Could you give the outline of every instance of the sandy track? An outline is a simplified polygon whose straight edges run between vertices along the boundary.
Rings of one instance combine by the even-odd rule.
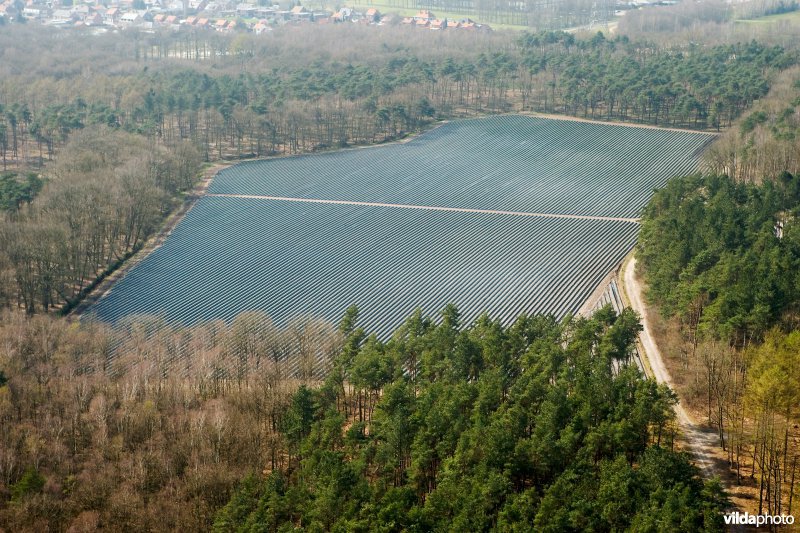
[[[639,336],[641,353],[651,370],[653,376],[657,381],[668,385],[675,391],[671,377],[664,364],[661,352],[655,343],[642,293],[642,288],[635,274],[636,259],[632,254],[624,267],[621,278],[624,298],[628,299],[627,303],[640,315],[643,329]],[[700,469],[703,476],[708,479],[718,476],[724,483],[728,473],[726,463],[719,460],[718,447],[718,437],[715,431],[703,427],[679,404],[675,406],[676,417],[685,443]],[[741,525],[728,525],[725,530],[737,533],[754,530]],[[740,510],[733,505],[728,511]]]
[[[641,317],[641,321],[644,328],[639,337],[645,357],[649,364],[653,377],[659,382],[664,383],[675,389],[670,375],[663,361],[659,348],[654,342],[646,307],[644,303],[641,286],[635,274],[636,258],[632,257],[624,267],[623,278],[625,292],[631,306]],[[698,464],[707,478],[723,474],[715,465],[713,459],[717,445],[717,435],[712,431],[702,428],[679,403],[675,408],[677,420],[689,447]]]
[[[211,197],[242,198],[294,202],[365,206],[428,210],[454,212],[509,215],[548,218],[560,218],[586,220],[613,221],[617,222],[638,223],[640,219],[634,218],[577,215],[542,213],[520,212],[510,211],[464,208],[385,203],[322,199],[283,197],[256,195],[212,193],[208,193],[204,196]]]

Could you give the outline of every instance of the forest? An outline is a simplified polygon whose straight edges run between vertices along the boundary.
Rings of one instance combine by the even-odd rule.
[[[201,156],[197,148],[188,141],[155,146],[145,137],[102,126],[80,130],[71,136],[56,162],[48,166],[43,178],[29,172],[26,177],[10,173],[2,174],[0,194],[3,219],[0,226],[0,306],[10,306],[14,303],[29,314],[56,309],[66,313],[107,274],[138,250],[160,226],[165,216],[177,207],[179,194],[192,187],[197,179]]]
[[[797,428],[800,400],[800,360],[797,345],[800,310],[800,235],[795,223],[800,212],[800,145],[796,142],[800,131],[800,72],[795,66],[778,75],[769,93],[745,113],[704,154],[706,174],[674,180],[654,197],[644,213],[637,253],[652,301],[667,320],[669,333],[665,339],[676,373],[686,377],[681,397],[702,411],[707,421],[717,428],[721,445],[739,482],[756,485],[758,510],[792,508],[800,440]]]
[[[472,529],[565,531],[667,528],[671,531],[719,531],[726,500],[718,482],[704,482],[686,454],[674,449],[673,392],[641,376],[629,358],[640,323],[629,309],[618,316],[608,306],[591,319],[556,320],[545,316],[523,316],[506,329],[484,315],[472,325],[460,324],[457,309],[449,305],[437,319],[416,313],[384,344],[357,327],[357,309],[350,308],[338,328],[301,318],[280,329],[262,314],[241,315],[229,326],[217,322],[188,330],[158,327],[157,321],[142,319],[114,332],[92,324],[75,325],[44,315],[29,318],[8,311],[1,322],[0,424],[9,429],[0,433],[0,521],[12,530],[83,530],[97,527],[131,530],[283,530],[297,526],[313,530],[427,530],[441,528]]]
[[[750,484],[757,492],[757,512],[792,513],[800,442],[797,426],[800,401],[800,336],[797,331],[800,315],[800,233],[795,222],[800,211],[800,178],[784,171],[775,179],[766,179],[760,184],[745,183],[723,175],[698,175],[674,180],[656,194],[645,211],[637,251],[651,299],[674,327],[666,344],[671,348],[675,373],[685,376],[686,386],[680,393],[718,432],[719,442],[739,483]]]
[[[0,88],[0,146],[5,160],[41,161],[51,159],[73,131],[98,123],[168,142],[188,139],[201,148],[206,159],[293,153],[388,140],[418,129],[430,120],[482,113],[530,111],[700,129],[718,129],[729,125],[744,109],[767,93],[774,74],[798,62],[796,52],[753,42],[735,45],[666,47],[621,36],[607,38],[601,33],[579,37],[562,31],[481,36],[423,36],[410,46],[402,28],[386,28],[379,38],[368,28],[321,28],[303,43],[296,32],[286,31],[267,42],[245,35],[227,37],[199,32],[117,39],[115,75],[100,73],[108,55],[100,55],[87,80],[77,74],[86,70],[77,57],[67,56],[57,74],[33,79],[37,69],[25,69],[25,60],[53,43],[37,34],[31,50],[20,50],[14,42],[7,42],[9,59]],[[315,50],[326,40],[345,39],[346,45],[379,51],[372,56],[345,49],[320,55]],[[107,37],[97,36],[94,45],[99,48]],[[423,49],[425,44],[438,47],[436,52]]]

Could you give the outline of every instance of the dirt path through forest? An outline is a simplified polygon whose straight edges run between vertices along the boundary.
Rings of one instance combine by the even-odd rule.
[[[636,259],[632,254],[623,266],[620,278],[624,302],[631,307],[640,315],[643,329],[639,336],[640,349],[651,374],[657,381],[668,385],[675,390],[671,377],[664,363],[662,355],[654,339],[648,315],[648,309],[644,302],[642,287],[635,273]],[[717,433],[700,425],[679,403],[675,408],[677,421],[682,434],[682,440],[688,451],[693,455],[706,480],[718,475],[724,486],[729,477],[728,465],[720,457]],[[734,525],[728,527],[728,531],[749,531],[745,526]]]
[[[622,274],[623,288],[623,293],[629,304],[641,317],[643,329],[639,337],[640,343],[651,374],[657,381],[668,385],[675,390],[671,377],[663,361],[662,355],[654,340],[640,282],[637,278],[635,273],[636,259],[632,255],[624,265]],[[679,403],[675,408],[677,420],[682,431],[688,447],[696,459],[705,476],[710,478],[718,474],[721,479],[725,479],[727,472],[724,465],[720,465],[718,459],[718,438],[716,432],[701,426]]]

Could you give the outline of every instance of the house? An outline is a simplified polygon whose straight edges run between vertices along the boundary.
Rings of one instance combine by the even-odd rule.
[[[290,11],[290,18],[297,21],[300,20],[309,20],[311,17],[311,13],[303,6],[294,6]]]
[[[22,15],[27,18],[36,19],[40,19],[42,15],[42,10],[36,8],[26,7],[22,10]]]
[[[157,24],[161,24],[165,22],[166,16],[167,15],[162,14],[158,14],[153,17],[153,22]]]
[[[227,25],[227,21],[223,19],[218,19],[220,20],[217,20],[214,26],[214,27],[217,31],[221,31],[224,30]]]
[[[428,28],[430,25],[430,21],[426,19],[416,19],[415,22],[415,26],[418,27],[423,27]]]
[[[104,24],[113,26],[117,24],[121,15],[119,8],[109,8],[105,13],[104,20]]]
[[[186,18],[185,23],[186,25],[193,26],[195,25],[197,21],[197,17],[195,16],[190,16]]]
[[[263,6],[256,8],[256,16],[260,19],[266,19],[270,17],[274,17],[276,11],[274,8]]]
[[[430,21],[434,19],[435,19],[435,17],[433,13],[429,10],[420,10],[414,18],[417,20],[421,20]]]
[[[256,35],[260,35],[269,31],[271,31],[268,21],[263,19],[257,22],[253,27],[253,31]]]
[[[331,17],[335,22],[342,22],[349,21],[352,16],[352,10],[349,8],[343,7]]]
[[[415,21],[413,17],[406,17],[402,19],[401,23],[411,25],[415,23]]]
[[[103,16],[99,13],[95,12],[95,13],[88,15],[84,20],[85,24],[89,26],[99,26],[103,24]]]
[[[448,29],[456,29],[460,27],[460,23],[457,21],[449,19],[445,19],[446,27]]]
[[[377,23],[380,19],[380,14],[377,9],[373,8],[368,8],[365,13],[365,17],[369,23]]]
[[[392,24],[395,19],[390,15],[386,15],[382,17],[378,23],[378,25],[387,25]]]
[[[165,24],[172,25],[176,25],[180,22],[179,21],[178,17],[174,15],[168,15],[164,21]]]
[[[58,9],[53,11],[52,18],[52,24],[65,24],[74,22],[77,18],[70,10],[66,9]]]
[[[195,26],[199,28],[203,28],[208,27],[209,23],[209,19],[205,18],[198,18],[196,22]]]
[[[131,26],[136,25],[142,21],[142,17],[136,12],[127,12],[120,17],[119,22],[124,26]]]
[[[75,5],[69,10],[80,19],[82,19],[89,15],[89,6],[84,4]]]
[[[436,19],[430,22],[430,29],[435,30],[441,30],[447,27],[445,20]]]

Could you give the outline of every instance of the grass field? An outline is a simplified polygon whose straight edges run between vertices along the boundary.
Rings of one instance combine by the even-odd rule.
[[[710,138],[702,134],[513,116],[450,122],[407,143],[240,164],[223,171],[162,246],[134,268],[90,309],[90,315],[114,323],[136,314],[159,314],[169,323],[193,324],[212,319],[228,320],[245,310],[263,310],[279,324],[304,313],[336,322],[351,303],[361,308],[363,327],[385,337],[418,307],[431,314],[455,302],[467,324],[484,311],[508,324],[521,312],[563,314],[575,312],[598,284],[634,245],[639,226],[634,219],[654,189],[672,175],[694,171],[697,153]]]

